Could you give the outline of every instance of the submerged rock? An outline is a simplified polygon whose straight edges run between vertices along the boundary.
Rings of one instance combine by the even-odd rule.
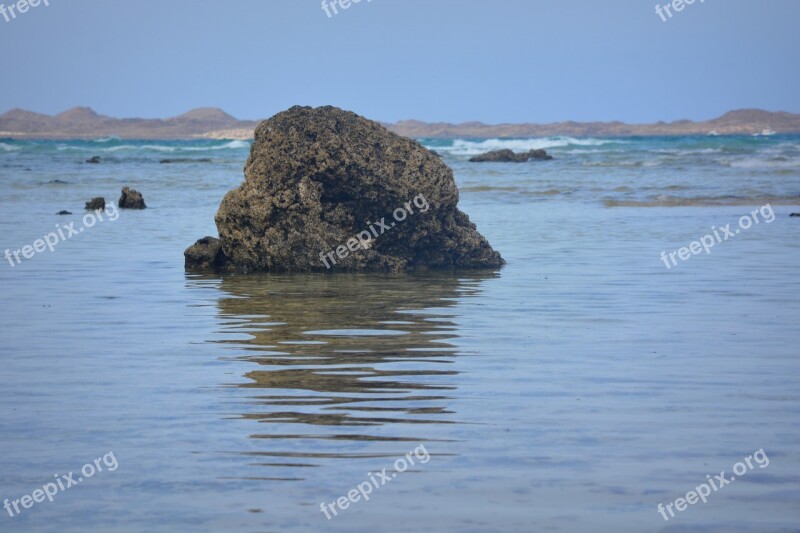
[[[792,213],[791,212],[790,217],[800,217],[800,213]]]
[[[66,210],[62,210],[55,214],[60,215],[71,215],[72,213]]]
[[[96,197],[85,203],[85,210],[101,210],[105,209],[106,203],[104,197]]]
[[[94,156],[88,160],[86,160],[86,163],[94,164],[98,164],[101,162],[101,158],[98,156]]]
[[[122,188],[121,196],[118,203],[118,208],[129,209],[145,209],[146,207],[141,193],[133,189],[126,187]]]
[[[297,106],[259,124],[245,169],[245,182],[225,196],[215,218],[220,238],[206,237],[185,251],[186,268],[246,272],[269,271],[325,271],[329,269],[360,271],[394,271],[435,268],[476,268],[497,267],[505,263],[464,213],[457,209],[458,193],[452,172],[440,159],[413,140],[393,134],[379,124],[333,106],[313,108]]]
[[[173,158],[171,159],[164,159],[160,160],[159,164],[165,164],[188,163],[211,163],[214,161],[210,158]]]
[[[502,149],[475,156],[469,159],[470,162],[526,162],[532,160],[551,160],[554,158],[545,152],[545,150],[540,150],[534,149],[527,152],[520,153],[516,153],[509,149]]]

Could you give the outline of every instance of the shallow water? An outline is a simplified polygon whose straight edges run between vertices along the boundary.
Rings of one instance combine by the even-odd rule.
[[[558,160],[544,164],[474,165],[466,162],[471,145],[429,140],[455,170],[463,208],[509,263],[499,271],[410,275],[322,275],[202,276],[184,273],[182,251],[198,237],[214,233],[213,215],[223,194],[240,182],[246,147],[225,142],[169,143],[53,143],[0,151],[2,249],[16,249],[71,221],[81,221],[83,202],[98,194],[115,201],[123,183],[143,191],[149,210],[125,211],[18,265],[0,267],[3,384],[0,391],[0,499],[16,499],[112,450],[119,464],[14,517],[0,516],[2,531],[412,531],[654,531],[658,530],[789,531],[798,528],[800,481],[798,276],[800,221],[787,216],[798,207],[773,204],[775,221],[763,222],[668,270],[659,258],[750,212],[761,204],[663,207],[606,207],[606,199],[644,201],[668,193],[680,197],[789,198],[800,193],[800,169],[770,167],[771,150],[796,151],[797,139],[713,139],[679,142],[716,143],[742,160],[765,161],[763,167],[724,165],[708,154],[679,154],[679,163],[631,164],[657,155],[659,139],[649,148],[634,140],[627,156],[618,144],[549,146]],[[762,448],[770,461],[665,523],[657,509]],[[321,502],[332,502],[422,444],[430,456],[328,521],[320,509]],[[158,164],[167,157],[213,158],[213,163]],[[80,163],[96,153],[105,158],[100,166]],[[621,153],[582,152],[609,146]],[[64,207],[75,215],[55,216]]]

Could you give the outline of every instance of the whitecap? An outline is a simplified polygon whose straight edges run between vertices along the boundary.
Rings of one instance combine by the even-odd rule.
[[[730,162],[729,166],[733,168],[753,169],[764,168],[795,168],[800,167],[800,158],[796,158],[786,159],[787,158],[773,159],[750,158]]]
[[[220,148],[229,149],[250,149],[250,142],[243,140],[232,140]]]
[[[555,137],[515,139],[504,139],[496,138],[479,141],[462,139],[454,139],[451,146],[438,146],[432,147],[438,151],[448,152],[454,155],[461,155],[468,156],[480,154],[490,151],[504,149],[510,149],[516,152],[522,152],[537,149],[548,149],[575,146],[600,146],[615,143],[624,143],[625,141],[607,139],[585,138],[578,138],[559,136]]]

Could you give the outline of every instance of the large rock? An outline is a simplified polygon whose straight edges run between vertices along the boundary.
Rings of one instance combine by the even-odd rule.
[[[470,158],[469,162],[526,162],[532,160],[544,161],[554,159],[545,150],[537,149],[533,149],[527,152],[520,153],[516,153],[509,149],[502,149],[489,152]]]
[[[452,172],[439,158],[413,140],[393,134],[379,124],[334,107],[294,107],[261,123],[255,131],[255,140],[245,167],[245,182],[225,196],[215,218],[220,240],[208,237],[186,250],[186,268],[245,272],[272,271],[381,270],[392,271],[433,268],[492,268],[505,263],[457,206],[458,194]]]

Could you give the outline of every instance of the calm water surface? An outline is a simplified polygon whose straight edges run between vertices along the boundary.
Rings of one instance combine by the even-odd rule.
[[[465,158],[498,142],[428,141],[455,170],[463,208],[509,263],[502,270],[414,275],[272,275],[215,277],[184,273],[182,252],[199,236],[215,233],[213,216],[223,194],[239,183],[248,145],[240,142],[134,143],[109,139],[94,143],[0,143],[0,250],[19,249],[61,225],[81,220],[83,202],[98,194],[115,201],[123,184],[142,190],[150,209],[124,212],[16,266],[0,266],[0,369],[0,500],[19,498],[112,450],[119,464],[14,517],[0,516],[1,531],[660,531],[797,531],[800,523],[800,385],[799,220],[788,216],[800,203],[800,139],[767,139],[733,138],[505,141],[517,149],[545,145],[559,159],[543,164],[474,166]],[[668,271],[658,255],[681,247],[761,205],[769,200],[777,216]],[[763,447],[770,461],[666,523],[657,512],[658,502],[666,504]],[[422,444],[431,456],[328,521],[320,509]],[[158,164],[162,157],[211,157],[214,163]],[[93,154],[105,158],[100,166],[80,163]]]

